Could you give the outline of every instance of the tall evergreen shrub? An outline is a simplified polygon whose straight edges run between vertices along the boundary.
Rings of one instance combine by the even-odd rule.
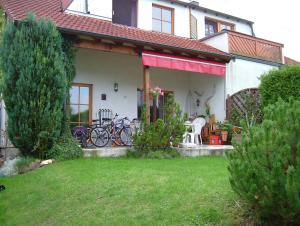
[[[236,145],[234,150],[228,154],[231,185],[235,192],[251,206],[253,211],[263,223],[262,225],[299,225],[300,219],[300,121],[300,101],[292,99],[287,103],[281,100],[274,105],[270,105],[265,109],[263,123],[252,127],[243,134],[242,144]]]
[[[289,98],[292,97],[300,99],[300,65],[296,65],[294,66],[287,66],[282,68],[278,70],[273,70],[267,73],[261,77],[261,84],[259,88],[262,99],[262,103],[264,107],[270,104],[273,104],[277,102],[280,97],[282,99],[287,102]]]
[[[63,36],[62,43],[62,48],[64,56],[64,64],[66,75],[66,79],[67,83],[66,88],[66,97],[67,97],[64,104],[64,115],[62,119],[62,122],[63,132],[65,136],[70,136],[71,134],[69,123],[70,121],[69,115],[70,117],[70,95],[69,91],[71,87],[76,74],[75,60],[76,52],[74,46],[74,42],[72,38],[72,37],[67,36]]]
[[[67,80],[65,70],[61,36],[53,23],[44,19],[38,20],[32,15],[28,15],[24,21],[16,23],[8,23],[5,31],[1,48],[2,67],[4,74],[4,80],[3,95],[8,116],[8,134],[10,139],[15,146],[20,149],[23,154],[43,157],[46,151],[53,146],[62,133],[62,120],[64,116],[63,106],[66,100],[66,94]]]

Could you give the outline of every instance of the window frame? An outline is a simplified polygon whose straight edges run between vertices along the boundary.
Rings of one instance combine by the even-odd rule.
[[[90,125],[92,125],[92,111],[93,109],[92,104],[93,90],[93,86],[92,84],[80,83],[72,83],[71,88],[74,86],[77,87],[79,87],[79,91],[80,89],[80,87],[86,87],[89,89],[89,93],[88,98],[89,96],[88,104],[82,104],[80,102],[80,91],[79,92],[78,99],[78,103],[76,104],[72,104],[71,102],[71,98],[70,100],[68,106],[69,104],[70,113],[71,115],[71,105],[75,105],[79,107],[79,106],[84,105],[86,106],[87,105],[89,110],[89,116],[87,123]],[[81,126],[85,124],[85,122],[81,122],[80,119],[80,111],[78,114],[78,121],[76,122],[74,122],[70,120],[70,125],[79,126]]]
[[[153,17],[153,13],[152,15],[152,31],[154,31],[156,30],[153,30],[153,20],[155,20],[160,21],[161,25],[161,27],[160,31],[156,31],[157,32],[159,32],[167,34],[174,35],[174,8],[169,7],[157,4],[152,4],[152,12],[153,12],[153,8],[160,8],[162,10],[167,10],[171,12],[171,21],[166,21],[162,19],[162,14],[160,19],[154,18]],[[162,22],[166,22],[171,23],[171,33],[167,33],[162,31],[163,25],[162,27]]]
[[[161,119],[165,120],[165,116],[166,106],[165,107],[166,101],[166,96],[172,94],[174,95],[175,93],[174,91],[166,90],[162,90],[164,94],[163,96],[159,96],[159,100],[161,98],[163,98],[164,102],[162,104],[163,104],[162,108],[160,108],[159,103],[161,104],[162,103],[160,101],[156,107],[157,107],[156,112],[154,112],[154,98],[150,98],[149,102],[150,112],[150,120],[151,122],[155,122],[157,119]],[[144,105],[144,98],[143,100],[144,93],[144,89],[142,88],[137,88],[137,117],[140,121],[141,119],[142,113]],[[161,109],[162,113],[162,117],[159,117],[160,111]],[[141,105],[138,104],[140,103]]]
[[[235,31],[235,26],[237,26],[233,23],[232,23],[225,21],[212,18],[208,17],[205,17],[205,30],[206,28],[207,21],[211,22],[212,23],[216,23],[217,26],[216,27],[217,31],[215,32],[217,33],[222,31],[221,26],[221,25],[225,25],[230,26],[232,31]],[[206,29],[205,31],[205,36],[208,36],[213,34],[211,34],[207,35],[206,33]]]

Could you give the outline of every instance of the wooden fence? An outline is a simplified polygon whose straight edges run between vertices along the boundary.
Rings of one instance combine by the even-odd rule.
[[[260,96],[259,91],[257,88],[251,88],[249,89],[245,89],[238,92],[227,98],[226,103],[226,119],[229,120],[231,119],[231,115],[234,109],[241,117],[242,117],[245,112],[249,110],[247,104],[246,96],[251,96],[252,100],[256,100],[258,101],[260,100]]]

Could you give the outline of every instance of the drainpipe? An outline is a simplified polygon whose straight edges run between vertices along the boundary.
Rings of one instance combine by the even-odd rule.
[[[255,37],[254,28],[253,27],[253,23],[250,24],[252,35],[254,37]]]
[[[88,14],[90,14],[88,6],[88,0],[84,0],[85,2],[85,12]]]

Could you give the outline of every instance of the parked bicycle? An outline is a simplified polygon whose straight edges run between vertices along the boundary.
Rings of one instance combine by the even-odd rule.
[[[93,124],[87,127],[81,126],[73,127],[72,132],[73,136],[80,141],[81,145],[86,148],[91,146],[102,147],[106,146],[110,143],[117,146],[131,146],[133,142],[133,135],[131,127],[132,124],[136,125],[136,119],[131,122],[127,117],[121,118],[119,119],[117,114],[112,118],[98,117],[102,120],[93,120]],[[136,129],[135,127],[134,133]]]
[[[104,124],[99,127],[92,129],[90,136],[91,141],[94,145],[98,147],[102,147],[106,146],[110,142],[115,145],[118,146],[131,146],[132,144],[132,133],[130,125],[130,121],[127,117],[119,119],[117,113],[114,118],[105,122],[104,123]]]

